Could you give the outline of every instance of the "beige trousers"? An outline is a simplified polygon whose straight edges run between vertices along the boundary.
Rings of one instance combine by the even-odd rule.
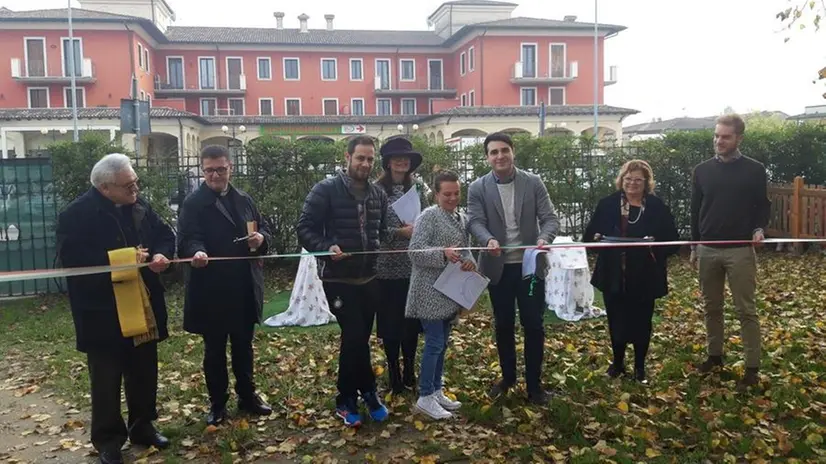
[[[726,278],[732,294],[737,315],[741,324],[741,336],[745,354],[745,364],[747,368],[759,368],[761,353],[761,343],[760,326],[755,304],[756,278],[756,255],[753,247],[717,248],[699,245],[696,251],[699,264],[699,273],[700,287],[703,295],[708,349],[708,356],[722,356],[724,339],[724,296]]]

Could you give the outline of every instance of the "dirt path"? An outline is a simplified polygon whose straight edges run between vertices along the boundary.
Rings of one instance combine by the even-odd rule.
[[[88,433],[88,417],[70,404],[65,404],[52,395],[41,390],[39,384],[41,379],[28,375],[24,366],[7,357],[0,368],[0,462],[21,464],[26,463],[79,463],[94,462],[90,454],[92,448]]]

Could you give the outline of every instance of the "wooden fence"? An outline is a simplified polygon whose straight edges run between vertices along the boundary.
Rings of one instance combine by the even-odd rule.
[[[792,184],[778,185],[771,185],[768,189],[768,195],[771,202],[771,216],[767,232],[768,236],[790,238],[826,238],[826,186],[816,186],[806,185],[802,177],[796,177]]]

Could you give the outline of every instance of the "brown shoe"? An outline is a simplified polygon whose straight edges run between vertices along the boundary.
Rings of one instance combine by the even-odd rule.
[[[697,367],[701,373],[708,373],[718,368],[723,366],[723,361],[721,356],[709,356],[704,362]]]
[[[745,373],[743,377],[739,382],[739,386],[745,388],[754,386],[758,385],[760,380],[758,368],[746,368]]]

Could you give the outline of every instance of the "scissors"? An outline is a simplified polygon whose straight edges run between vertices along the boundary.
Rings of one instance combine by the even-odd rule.
[[[249,234],[249,235],[242,237],[234,239],[233,243],[237,243],[241,242],[246,241],[253,237],[254,234]]]

